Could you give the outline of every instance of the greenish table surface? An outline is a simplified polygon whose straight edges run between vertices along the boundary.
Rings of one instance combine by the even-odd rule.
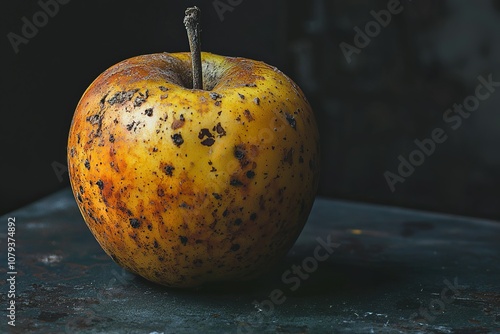
[[[0,332],[25,333],[354,333],[500,333],[500,222],[374,205],[317,198],[307,224],[293,248],[278,266],[259,280],[244,284],[222,284],[194,290],[177,290],[155,285],[122,269],[107,256],[92,236],[80,214],[70,190],[66,189],[2,217],[3,228],[0,232],[2,291],[1,299],[3,314]],[[8,222],[15,218],[15,265],[9,269],[7,254]],[[15,301],[15,327],[8,324],[10,311],[6,309]],[[15,285],[11,279],[10,269],[15,269]],[[8,294],[14,288],[15,296]]]

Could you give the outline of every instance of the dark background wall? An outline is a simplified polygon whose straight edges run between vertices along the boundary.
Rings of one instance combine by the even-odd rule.
[[[196,4],[202,8],[203,49],[214,53],[262,60],[283,70],[302,87],[314,108],[320,125],[323,151],[322,179],[319,194],[325,196],[500,219],[500,156],[497,152],[500,141],[500,86],[486,98],[474,100],[480,76],[500,82],[500,0],[464,1],[405,1],[353,1],[301,1],[227,0],[193,1],[102,1],[60,0],[57,14],[42,16],[43,3],[52,3],[56,0],[6,2],[1,12],[2,54],[2,129],[0,136],[2,155],[2,185],[0,215],[69,185],[65,170],[67,134],[74,109],[82,93],[98,74],[123,59],[145,53],[187,51],[188,45],[182,20],[185,7]],[[443,143],[434,143],[435,148],[430,156],[418,154],[415,140],[424,141],[441,128]],[[478,103],[471,112],[446,111],[465,101]],[[370,22],[375,20],[372,12],[379,13],[395,4],[391,18],[382,15],[383,25]],[[398,173],[400,159],[410,161],[419,165]],[[14,35],[25,38],[16,51],[11,40]],[[26,21],[40,25],[36,31],[23,30]],[[370,29],[364,39],[354,29],[365,31],[366,23]],[[345,56],[341,46],[354,52]],[[454,122],[443,120],[444,115],[455,118]],[[389,174],[394,186],[386,181]]]

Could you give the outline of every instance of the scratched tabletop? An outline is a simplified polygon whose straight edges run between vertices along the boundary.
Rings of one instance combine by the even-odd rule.
[[[295,245],[283,261],[264,277],[251,283],[214,285],[194,290],[177,290],[155,285],[120,268],[102,250],[85,225],[70,191],[66,189],[2,217],[1,245],[2,303],[1,333],[239,333],[500,333],[500,222],[358,203],[317,198],[307,224]],[[7,254],[8,222],[15,220],[15,280],[10,280]],[[15,327],[8,324],[12,311],[6,310],[14,300]]]

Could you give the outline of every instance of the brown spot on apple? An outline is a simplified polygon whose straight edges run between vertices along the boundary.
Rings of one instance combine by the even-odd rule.
[[[172,176],[175,169],[175,168],[172,164],[162,163],[160,165],[160,169],[168,176]]]
[[[245,111],[244,109],[244,115],[247,119],[250,122],[254,120],[254,119],[251,113],[247,108]]]
[[[141,226],[141,222],[137,219],[135,218],[131,218],[130,217],[129,222],[132,228],[136,229],[140,227]]]
[[[285,147],[284,152],[283,163],[288,163],[289,165],[293,165],[293,157],[294,149],[292,148],[286,149]]]
[[[146,101],[149,96],[149,92],[147,89],[144,94],[140,92],[139,92],[138,96],[134,99],[134,107],[139,107]]]
[[[188,239],[186,236],[179,236],[181,243],[185,246],[187,245]]]
[[[232,186],[239,187],[244,185],[240,180],[234,177],[233,176],[230,180],[230,185]]]
[[[215,92],[210,92],[209,95],[213,100],[216,100],[222,97],[221,95]]]
[[[204,139],[201,143],[202,145],[207,146],[212,146],[215,142],[216,141],[212,138],[208,138]]]
[[[184,142],[182,135],[179,133],[177,133],[171,136],[174,144],[178,147],[180,147]]]
[[[133,95],[140,89],[131,89],[133,90],[125,91],[121,91],[114,94],[107,102],[111,105],[117,104],[121,104],[132,99]]]
[[[182,127],[185,123],[185,120],[183,114],[181,114],[180,117],[180,119],[175,119],[175,116],[171,126],[171,127],[173,130],[177,130],[177,129]]]
[[[220,138],[221,137],[226,135],[226,131],[225,130],[221,125],[220,121],[213,129],[213,131],[216,131]]]
[[[296,121],[293,115],[289,114],[290,113],[285,113],[285,115],[286,119],[290,126],[294,129],[296,129]]]

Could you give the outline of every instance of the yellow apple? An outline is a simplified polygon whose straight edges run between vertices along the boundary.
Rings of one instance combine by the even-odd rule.
[[[287,253],[302,230],[312,206],[318,183],[319,161],[318,131],[312,110],[300,88],[279,70],[262,62],[201,53],[203,89],[192,89],[191,55],[187,53],[159,53],[135,57],[116,64],[100,75],[86,90],[77,106],[70,129],[68,144],[68,161],[71,186],[82,215],[90,230],[106,253],[121,266],[151,281],[174,287],[193,287],[207,282],[252,279],[261,274]]]

